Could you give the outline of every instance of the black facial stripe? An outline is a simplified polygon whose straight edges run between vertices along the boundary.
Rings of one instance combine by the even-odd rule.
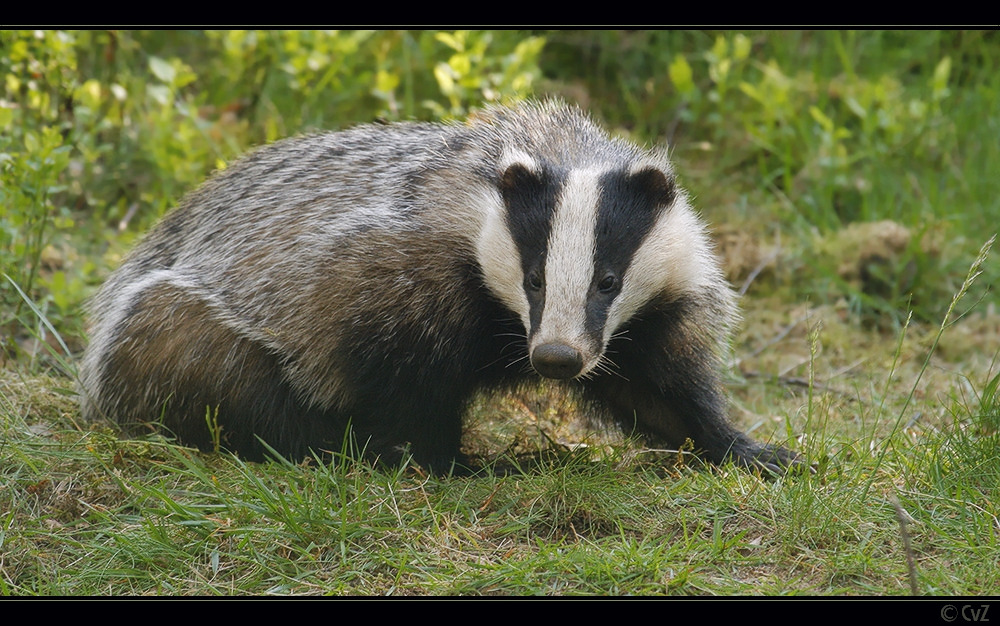
[[[594,276],[588,297],[586,316],[586,329],[589,334],[602,334],[608,311],[617,293],[601,293],[598,286],[608,273],[612,273],[621,281],[635,253],[649,235],[656,222],[672,203],[676,194],[673,178],[665,176],[660,170],[650,168],[631,174],[624,171],[608,172],[602,176],[599,185],[601,192],[597,214],[595,241]]]
[[[672,181],[665,181],[661,172],[644,170],[632,176],[623,171],[609,172],[602,176],[600,183],[601,193],[597,215],[595,271],[610,269],[623,274],[635,252],[643,242],[662,213],[673,199],[673,192],[662,188],[663,184],[673,185]]]
[[[526,283],[533,272],[544,279],[546,251],[555,210],[566,176],[564,172],[554,172],[548,169],[540,173],[535,172],[515,163],[502,173],[499,182],[500,193],[505,205],[507,225],[520,256],[521,264]],[[530,290],[525,284],[525,292],[528,298],[531,327],[537,328],[544,306],[545,286],[538,290]]]

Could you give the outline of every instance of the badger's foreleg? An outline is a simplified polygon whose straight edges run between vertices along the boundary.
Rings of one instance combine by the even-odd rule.
[[[681,449],[689,439],[696,454],[717,465],[729,461],[743,466],[763,468],[780,474],[794,462],[795,455],[782,447],[760,444],[731,425],[725,414],[726,403],[723,394],[702,378],[688,378],[681,369],[677,377],[659,381],[606,377],[592,387],[591,393],[610,413],[626,432],[644,435]]]
[[[686,318],[681,306],[649,313],[611,343],[607,351],[610,366],[604,374],[589,383],[589,393],[611,411],[613,418],[628,432],[635,432],[680,447],[689,439],[702,457],[715,464],[731,461],[739,465],[764,468],[778,473],[795,462],[796,455],[782,447],[760,444],[733,426],[727,416],[729,404],[720,382],[720,360],[709,333],[695,332],[708,326],[705,322]]]

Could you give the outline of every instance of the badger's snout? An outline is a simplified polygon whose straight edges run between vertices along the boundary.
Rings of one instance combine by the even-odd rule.
[[[575,377],[582,372],[584,363],[583,356],[580,351],[570,346],[560,343],[545,343],[537,346],[532,350],[530,358],[533,368],[542,376],[555,379],[567,379]]]

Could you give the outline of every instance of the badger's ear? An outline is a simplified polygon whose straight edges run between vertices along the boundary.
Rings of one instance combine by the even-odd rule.
[[[508,149],[501,156],[499,161],[500,169],[498,184],[499,190],[504,199],[509,201],[513,197],[529,194],[539,189],[543,184],[542,180],[541,169],[536,161],[529,155],[522,151],[514,149]]]
[[[630,186],[649,200],[651,205],[657,208],[666,208],[673,204],[677,193],[675,177],[672,173],[651,165],[643,165],[629,173],[628,180]]]
[[[521,191],[536,188],[541,184],[540,176],[527,164],[519,161],[510,164],[500,175],[499,184],[499,188],[501,193],[504,197],[508,197]]]

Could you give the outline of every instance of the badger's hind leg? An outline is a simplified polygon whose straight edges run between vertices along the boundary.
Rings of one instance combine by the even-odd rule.
[[[345,427],[336,417],[302,405],[283,378],[280,359],[261,344],[234,331],[193,288],[180,281],[161,280],[140,289],[112,315],[114,325],[97,334],[97,345],[92,345],[93,358],[83,376],[86,412],[90,417],[103,416],[118,422],[126,431],[136,435],[156,426],[177,437],[182,443],[210,450],[217,444],[250,460],[260,460],[267,454],[258,437],[281,454],[294,458],[308,455],[310,448],[339,450]]]

